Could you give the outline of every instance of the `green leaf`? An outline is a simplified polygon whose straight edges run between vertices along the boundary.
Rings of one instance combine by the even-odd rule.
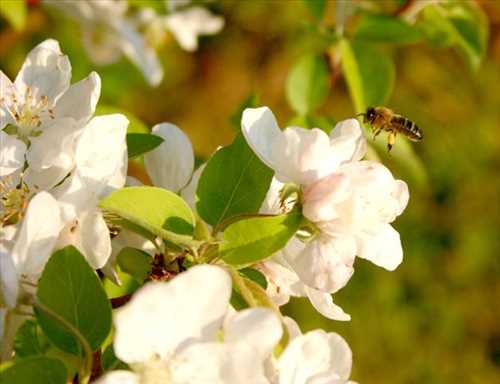
[[[309,55],[301,58],[291,70],[288,76],[286,84],[286,93],[287,99],[290,105],[298,114],[303,115],[307,114],[323,103],[328,95],[330,84],[330,78],[328,66],[323,57],[314,55]]]
[[[354,34],[355,39],[377,42],[381,42],[401,44],[413,44],[419,42],[423,37],[420,31],[413,26],[398,18],[379,14],[364,14],[360,21]]]
[[[176,244],[181,244],[185,245],[190,243],[192,233],[194,228],[195,220],[194,216],[190,208],[185,201],[173,192],[161,188],[146,186],[139,187],[129,187],[115,191],[104,199],[100,201],[99,206],[107,212],[118,216],[166,240],[171,241]]]
[[[444,41],[446,45],[450,45],[456,47],[472,70],[477,70],[486,52],[488,36],[488,30],[487,19],[479,7],[465,2],[459,2],[442,5],[429,5],[423,9],[419,25],[427,37],[432,42],[436,42],[440,43]]]
[[[240,270],[239,269],[239,273],[246,277],[248,279],[253,281],[264,289],[268,288],[267,287],[267,280],[265,276],[259,271],[255,269],[251,268],[244,268]]]
[[[208,162],[200,178],[197,191],[198,200],[196,206],[198,213],[203,220],[212,226],[216,226],[229,217],[236,215],[248,213],[254,213],[258,211],[266,195],[273,176],[273,171],[261,162],[247,144],[240,132],[231,145],[217,151]]]
[[[139,156],[152,150],[162,144],[164,140],[160,137],[156,135],[151,134],[137,133],[128,133],[126,136],[128,156],[129,159]]]
[[[27,7],[26,1],[22,0],[2,0],[0,3],[0,13],[11,25],[15,29],[19,31],[23,29],[26,25]]]
[[[117,257],[118,264],[123,271],[129,274],[135,278],[138,282],[142,283],[151,274],[152,266],[152,257],[147,253],[139,249],[134,248],[130,247],[124,247],[119,253]]]
[[[118,369],[128,369],[128,365],[117,358],[114,352],[113,346],[111,343],[105,350],[102,355],[101,362],[101,366],[104,371],[108,371]]]
[[[303,0],[306,6],[313,15],[318,19],[322,19],[326,8],[327,2],[326,0]]]
[[[391,58],[373,46],[359,42],[350,42],[344,39],[340,43],[340,49],[342,60],[342,67],[343,73],[348,85],[349,91],[357,113],[364,112],[368,106],[384,105],[393,88],[395,77],[395,71],[394,64]]]
[[[49,346],[46,340],[40,332],[37,322],[34,320],[26,320],[21,326],[16,333],[15,346],[16,357],[22,358],[30,356],[43,355]]]
[[[105,339],[111,328],[111,307],[98,277],[78,250],[72,246],[68,246],[54,253],[46,265],[39,282],[37,293],[38,300],[45,306],[74,326],[87,341],[92,349],[96,350]],[[75,354],[81,354],[81,345],[69,331],[66,327],[35,307],[35,311],[38,322],[45,334],[56,346],[65,351]]]
[[[19,360],[16,363],[0,373],[0,384],[66,384],[66,369],[63,363],[55,359],[44,357],[31,357]]]
[[[219,248],[223,260],[229,264],[239,266],[244,266],[252,264],[267,258],[284,247],[297,230],[302,220],[302,216],[295,212],[285,215],[260,217],[241,220],[228,226],[223,235],[223,240]]]

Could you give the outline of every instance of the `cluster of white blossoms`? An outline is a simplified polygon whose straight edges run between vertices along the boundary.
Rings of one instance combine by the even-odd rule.
[[[128,2],[124,0],[43,0],[45,4],[59,9],[76,20],[81,24],[82,37],[84,45],[90,57],[96,64],[105,65],[116,62],[124,55],[141,70],[150,85],[157,86],[163,78],[163,69],[155,49],[166,39],[169,33],[176,39],[181,48],[187,51],[195,51],[198,46],[198,37],[204,35],[210,35],[218,33],[224,27],[224,18],[214,15],[206,8],[190,4],[191,0],[164,0],[167,14],[158,14],[153,8],[143,7],[136,10],[130,10]]]
[[[149,241],[125,229],[113,238],[97,202],[114,191],[140,182],[127,177],[126,117],[118,114],[93,117],[100,92],[100,77],[95,73],[70,86],[71,64],[55,40],[47,40],[35,47],[28,55],[14,82],[0,71],[0,226],[0,326],[5,314],[29,302],[23,299],[31,294],[51,254],[69,244],[78,248],[93,269],[100,269],[114,281],[120,282],[113,270],[115,256],[125,245],[139,248],[153,255],[160,251]],[[321,130],[292,127],[280,130],[272,113],[267,107],[244,110],[242,118],[242,132],[250,148],[276,174],[259,213],[272,215],[300,209],[306,223],[281,251],[256,266],[267,278],[267,294],[278,306],[287,302],[291,296],[307,297],[319,312],[330,319],[349,320],[350,316],[332,302],[332,294],[345,286],[353,274],[355,256],[361,257],[392,271],[403,261],[400,236],[390,224],[406,207],[409,196],[406,184],[393,178],[388,169],[379,163],[361,160],[365,154],[366,142],[358,120],[350,119],[338,123],[329,136]],[[278,308],[251,307],[237,312],[230,304],[232,289],[231,276],[223,262],[216,265],[195,265],[168,281],[148,282],[136,291],[130,302],[114,312],[114,352],[131,369],[112,371],[98,379],[99,384],[176,384],[217,383],[348,384],[352,362],[351,349],[340,335],[317,330],[302,334],[293,319],[281,316]],[[144,155],[144,166],[152,184],[180,195],[195,212],[197,183],[205,166],[195,169],[194,152],[189,138],[174,124],[160,123],[151,132],[164,140],[160,145]],[[75,7],[102,7],[105,2],[69,2]]]

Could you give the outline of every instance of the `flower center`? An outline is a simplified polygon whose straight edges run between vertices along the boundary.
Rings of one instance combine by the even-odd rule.
[[[20,220],[24,214],[28,204],[30,193],[28,186],[22,181],[16,185],[13,178],[9,175],[0,179],[0,227],[10,224],[14,224]]]
[[[171,377],[169,368],[168,363],[164,360],[157,356],[149,361],[145,364],[138,367],[134,367],[135,372],[140,376],[140,384],[171,384]]]

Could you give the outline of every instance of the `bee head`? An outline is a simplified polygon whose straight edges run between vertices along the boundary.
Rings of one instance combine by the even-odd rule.
[[[364,123],[369,122],[372,123],[376,116],[376,112],[374,107],[369,107],[366,112],[364,116]]]

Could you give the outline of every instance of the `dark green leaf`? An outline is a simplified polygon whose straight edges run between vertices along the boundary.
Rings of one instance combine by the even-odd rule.
[[[171,241],[176,244],[185,244],[189,243],[193,232],[195,220],[194,216],[190,208],[184,200],[174,193],[161,188],[145,186],[139,187],[129,187],[114,192],[99,202],[99,206],[107,212],[118,216],[166,240]]]
[[[402,20],[398,18],[385,15],[375,14],[365,14],[361,19],[354,34],[355,39],[365,40],[379,42],[403,44],[412,44],[418,42],[422,39],[422,34],[418,29]]]
[[[101,366],[104,371],[108,371],[118,369],[126,369],[128,368],[127,364],[126,364],[117,358],[114,352],[113,346],[112,344],[107,347],[102,355],[101,362]]]
[[[235,215],[249,213],[257,213],[266,195],[273,176],[273,171],[261,162],[247,144],[243,137],[240,133],[231,145],[217,151],[208,162],[200,178],[197,191],[198,200],[196,205],[198,213],[207,223],[216,226],[224,220]]]
[[[117,257],[117,261],[121,269],[135,278],[138,282],[142,283],[151,273],[152,265],[152,257],[147,253],[139,249],[134,248],[130,247],[124,247],[119,253]]]
[[[98,277],[78,250],[71,245],[54,253],[47,263],[40,279],[37,292],[38,300],[47,307],[73,325],[88,342],[92,349],[96,350],[108,335],[111,328],[111,307]],[[56,346],[65,351],[76,354],[81,354],[81,346],[72,333],[64,326],[36,308],[36,314],[38,322],[45,334]]]
[[[303,115],[307,114],[323,103],[328,95],[330,84],[330,78],[328,66],[324,58],[320,56],[309,55],[301,58],[291,70],[288,76],[286,84],[286,93],[287,99],[290,105],[298,114]]]
[[[58,360],[50,358],[36,356],[38,357],[30,357],[16,361],[16,363],[0,373],[0,384],[65,384],[67,372],[63,363]]]
[[[251,268],[244,268],[240,270],[239,269],[239,273],[243,275],[247,278],[253,281],[259,285],[264,289],[268,288],[267,287],[267,280],[265,276],[259,271],[255,269]]]
[[[241,220],[232,224],[224,231],[223,240],[219,248],[223,260],[229,264],[239,266],[244,266],[252,264],[265,259],[284,247],[297,230],[303,218],[298,212],[285,215],[260,217]]]
[[[34,320],[26,320],[21,326],[18,330],[16,334],[15,343],[15,347],[16,357],[24,358],[30,356],[42,355],[47,350],[49,345],[46,340],[41,333],[38,326],[37,322]]]
[[[126,137],[127,144],[128,158],[133,158],[141,155],[150,151],[154,149],[163,143],[164,139],[156,135],[151,134],[139,133],[128,133]]]

